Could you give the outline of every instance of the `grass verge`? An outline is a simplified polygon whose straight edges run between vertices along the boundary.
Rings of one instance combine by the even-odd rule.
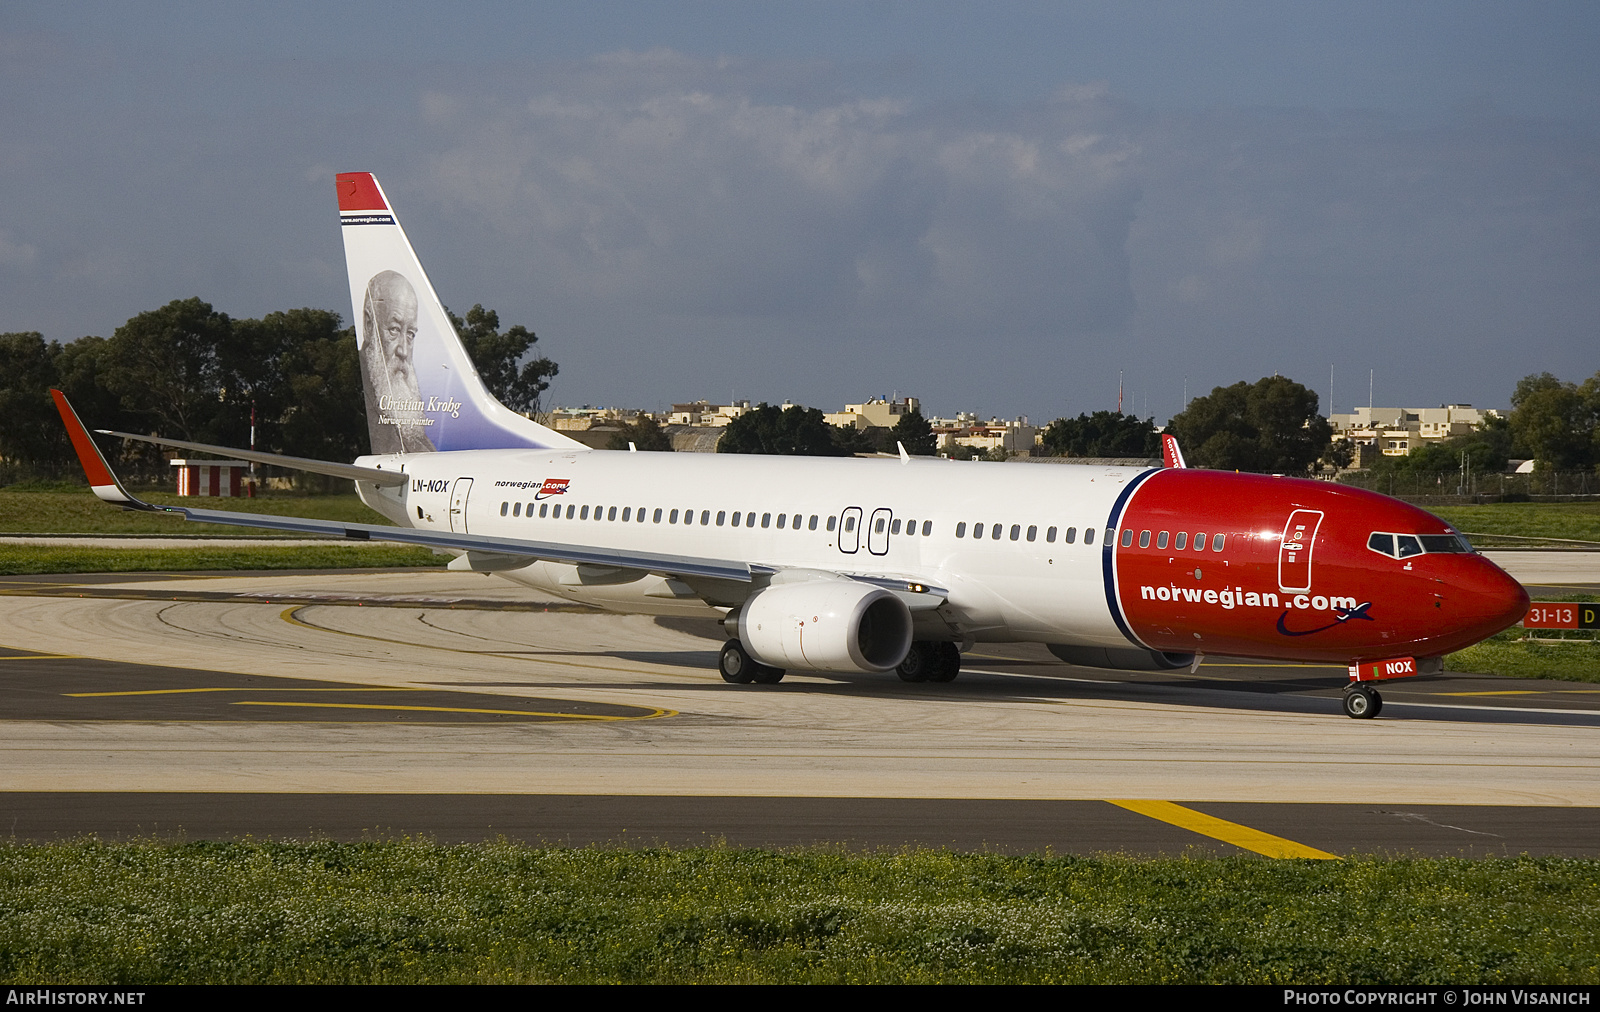
[[[276,546],[264,541],[261,545],[239,548],[209,548],[205,547],[155,548],[41,547],[22,545],[0,545],[0,575],[132,572],[368,568],[443,566],[449,559],[433,554],[429,549],[402,545],[358,545],[335,542],[312,546]]]
[[[192,523],[175,516],[120,509],[102,502],[85,488],[78,491],[0,491],[0,529],[15,534],[159,534],[171,536],[248,536],[252,529]],[[171,505],[363,523],[386,524],[390,521],[365,506],[355,494],[314,496],[269,496],[253,499],[200,497],[179,497],[172,493],[138,492],[139,497],[156,504]]]
[[[108,844],[92,841],[60,845],[0,845],[0,978],[26,983],[353,982],[888,982],[1593,983],[1600,979],[1600,862],[1568,859],[1269,861],[1253,858],[1154,860],[965,854],[928,850],[860,856],[827,851],[541,849],[508,843],[446,847],[421,842]]]
[[[1570,540],[1600,544],[1600,503],[1502,503],[1494,504],[1440,507],[1433,507],[1429,510],[1460,530],[1475,535],[1472,539],[1476,547],[1536,547],[1539,542],[1521,539]]]

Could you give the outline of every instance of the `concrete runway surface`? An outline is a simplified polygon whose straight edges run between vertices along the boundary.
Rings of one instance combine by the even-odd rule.
[[[1339,709],[1342,668],[1208,662],[1196,673],[1134,673],[1067,667],[1036,646],[977,646],[955,684],[907,686],[891,676],[790,675],[778,686],[728,686],[714,670],[721,636],[714,624],[605,614],[546,600],[493,578],[425,571],[194,575],[160,574],[0,578],[0,830],[27,839],[158,833],[193,837],[430,834],[442,839],[512,838],[556,842],[908,845],[1070,852],[1180,853],[1187,850],[1314,856],[1360,852],[1600,854],[1600,686],[1448,675],[1387,685],[1380,719],[1352,722]],[[1526,582],[1580,590],[1600,582],[1591,553],[1505,553],[1504,565]]]

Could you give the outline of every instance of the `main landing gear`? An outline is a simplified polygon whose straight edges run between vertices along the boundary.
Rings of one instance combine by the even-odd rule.
[[[1369,719],[1378,716],[1381,711],[1383,703],[1381,695],[1374,689],[1360,684],[1353,684],[1346,688],[1343,699],[1343,708],[1348,717],[1359,719]]]
[[[722,678],[729,683],[746,684],[775,684],[781,681],[785,673],[784,669],[764,665],[754,659],[737,639],[730,639],[724,644],[719,659],[719,668]]]
[[[953,681],[958,675],[961,664],[961,654],[955,643],[947,642],[914,641],[905,659],[896,669],[898,676],[905,682],[930,682],[943,683]]]
[[[918,641],[913,643],[907,657],[896,670],[902,681],[946,683],[954,680],[959,673],[962,657],[955,643]],[[776,684],[784,678],[785,670],[763,664],[753,658],[738,639],[730,639],[724,644],[719,657],[719,672],[726,682],[738,684]]]

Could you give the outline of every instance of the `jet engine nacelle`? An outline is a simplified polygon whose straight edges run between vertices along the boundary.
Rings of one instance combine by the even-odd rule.
[[[890,591],[844,579],[817,579],[771,585],[749,598],[738,612],[737,634],[747,651],[762,663],[775,667],[847,672],[883,672],[896,668],[906,657],[912,641],[912,617],[906,604]]]
[[[1193,663],[1194,655],[1168,652],[1154,651],[1131,647],[1125,648],[1110,648],[1057,644],[1052,644],[1047,647],[1053,655],[1069,664],[1112,669],[1149,671],[1166,670],[1188,667]]]

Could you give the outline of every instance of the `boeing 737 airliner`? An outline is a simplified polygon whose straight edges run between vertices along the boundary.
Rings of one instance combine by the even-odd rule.
[[[634,453],[591,450],[502,406],[486,391],[375,177],[347,172],[336,180],[373,453],[348,465],[119,433],[110,434],[354,479],[362,500],[397,526],[365,525],[145,504],[124,490],[64,397],[55,398],[97,496],[124,507],[174,513],[195,521],[426,545],[454,555],[450,569],[491,573],[548,593],[623,612],[720,616],[730,636],[721,653],[720,672],[729,682],[778,682],[786,669],[897,673],[905,681],[948,681],[957,676],[963,652],[977,642],[1038,641],[1067,663],[1145,671],[1198,665],[1204,654],[1349,664],[1345,709],[1351,717],[1374,717],[1383,704],[1373,680],[1439,670],[1441,657],[1515,624],[1529,606],[1524,589],[1434,515],[1381,495],[1322,482],[1187,468],[1173,440],[1166,441],[1166,467],[996,466],[907,457],[896,460]]]

